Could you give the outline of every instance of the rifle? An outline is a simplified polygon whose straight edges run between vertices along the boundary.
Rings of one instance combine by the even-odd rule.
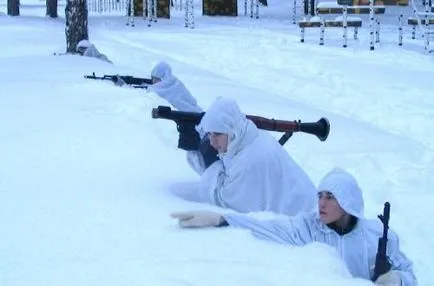
[[[84,75],[84,78],[98,80],[96,79],[103,80],[109,80],[116,84],[118,82],[118,78],[120,78],[127,84],[135,88],[147,88],[148,85],[152,85],[153,83],[151,79],[145,78],[139,78],[131,76],[110,75],[104,75],[101,77],[96,76],[94,72],[93,71],[92,75]]]
[[[284,145],[294,132],[303,132],[317,136],[320,141],[325,141],[329,135],[330,127],[329,121],[325,118],[322,118],[316,122],[308,123],[303,123],[299,121],[289,121],[270,119],[264,117],[251,115],[246,115],[247,118],[254,122],[256,126],[260,129],[271,131],[284,132],[286,133],[279,139],[279,144]],[[186,123],[194,125],[198,125],[205,113],[174,111],[168,106],[160,106],[152,109],[152,118],[156,119],[160,118],[174,121],[178,125],[181,123]]]
[[[383,214],[378,216],[383,225],[383,235],[379,238],[378,242],[378,246],[375,263],[374,274],[372,280],[374,283],[378,278],[378,277],[384,274],[390,270],[391,266],[386,252],[387,248],[387,236],[389,227],[390,209],[390,202],[385,202],[384,207]]]

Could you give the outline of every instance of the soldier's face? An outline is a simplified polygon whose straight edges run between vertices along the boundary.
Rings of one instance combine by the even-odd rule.
[[[162,79],[155,77],[150,78],[152,79],[152,83],[154,84],[160,82],[161,80]]]
[[[210,141],[210,145],[220,153],[224,153],[227,151],[228,141],[228,135],[223,133],[210,132],[207,134]]]
[[[332,193],[327,191],[320,191],[322,192],[318,192],[318,208],[321,220],[324,224],[327,224],[335,222],[342,218],[346,213],[340,206]]]
[[[77,53],[81,55],[85,55],[84,54],[86,50],[86,48],[84,47],[80,47],[77,49]]]

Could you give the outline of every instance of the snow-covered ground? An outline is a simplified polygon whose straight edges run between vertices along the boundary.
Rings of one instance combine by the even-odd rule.
[[[434,274],[432,267],[434,236],[433,218],[434,128],[434,58],[423,52],[423,41],[410,39],[409,27],[405,27],[404,48],[396,45],[398,33],[394,25],[395,15],[385,15],[380,43],[373,52],[369,50],[368,24],[361,29],[358,41],[349,40],[349,48],[342,49],[341,29],[326,30],[326,45],[318,46],[319,30],[307,30],[306,44],[299,43],[299,29],[291,23],[290,2],[270,1],[270,8],[261,8],[261,19],[202,17],[200,6],[196,10],[196,30],[184,29],[182,11],[173,11],[173,20],[162,20],[149,29],[141,19],[137,19],[135,28],[127,27],[123,17],[92,16],[89,20],[90,40],[113,61],[114,66],[94,59],[75,56],[53,56],[53,52],[63,52],[65,48],[63,11],[59,9],[60,19],[45,18],[43,7],[22,8],[22,17],[0,17],[0,286],[39,285],[280,285],[372,285],[369,281],[352,278],[334,250],[319,243],[297,248],[254,240],[246,231],[231,229],[180,230],[168,214],[176,210],[199,209],[219,210],[215,207],[184,201],[172,195],[170,189],[182,183],[197,180],[197,176],[187,165],[184,152],[177,149],[177,132],[173,122],[151,119],[151,109],[167,102],[142,90],[116,87],[109,82],[85,80],[83,74],[125,74],[148,77],[154,64],[166,59],[204,108],[220,95],[235,98],[246,113],[287,120],[315,121],[326,116],[332,125],[327,142],[321,142],[312,135],[297,133],[286,143],[285,148],[316,182],[334,166],[344,167],[355,175],[364,191],[367,217],[374,217],[381,212],[385,201],[391,201],[391,227],[400,234],[402,250],[414,261],[414,269],[420,285],[432,285]],[[3,4],[0,12],[7,12]]]

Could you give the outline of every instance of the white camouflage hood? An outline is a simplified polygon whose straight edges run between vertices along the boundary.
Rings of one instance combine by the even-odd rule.
[[[201,121],[198,127],[198,132],[203,133],[214,132],[227,134],[229,138],[228,149],[226,153],[228,157],[232,157],[245,146],[252,142],[258,134],[258,130],[254,123],[248,119],[244,113],[243,114],[235,100],[228,98],[218,97],[206,112]]]
[[[85,40],[82,40],[77,44],[76,49],[77,51],[81,48],[87,49],[88,48],[92,45],[91,44],[88,40],[84,39]]]
[[[166,62],[162,61],[155,66],[151,72],[151,76],[154,77],[158,78],[162,80],[170,78],[172,76],[172,72],[171,68]]]
[[[331,171],[323,178],[319,184],[318,188],[318,192],[325,191],[331,192],[334,196],[338,202],[341,207],[348,213],[356,217],[360,218],[364,218],[364,202],[362,192],[357,182],[353,176],[344,170],[339,168],[336,168]]]
[[[202,110],[198,104],[196,100],[190,93],[183,83],[175,76],[172,74],[172,70],[168,63],[161,61],[155,66],[151,72],[151,76],[158,78],[162,80],[148,87],[148,91],[153,92],[157,94],[161,97],[167,100],[172,106],[181,111],[196,112],[202,112]]]

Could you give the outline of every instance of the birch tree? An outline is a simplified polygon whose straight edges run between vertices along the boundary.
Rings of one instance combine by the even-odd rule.
[[[65,29],[66,41],[66,53],[75,53],[77,44],[84,39],[88,40],[88,15],[87,4],[86,0],[67,0],[67,4],[65,10],[66,25]]]

